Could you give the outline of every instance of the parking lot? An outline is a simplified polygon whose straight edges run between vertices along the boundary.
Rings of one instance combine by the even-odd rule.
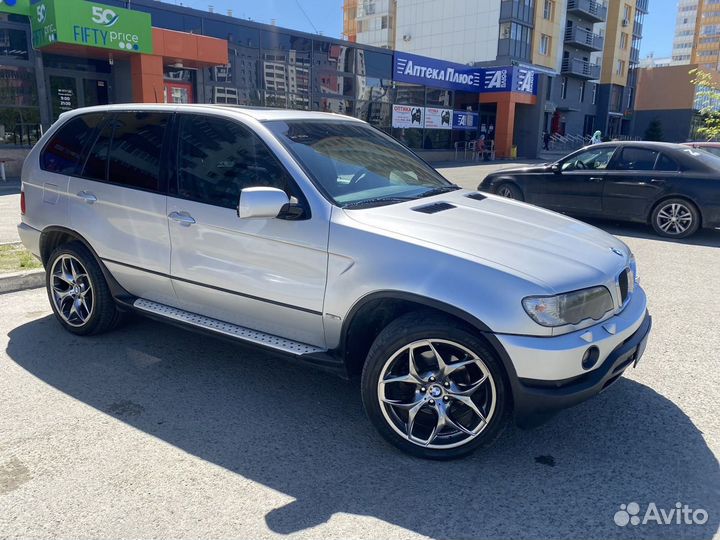
[[[720,408],[717,401],[720,384],[720,231],[704,231],[685,242],[661,241],[645,226],[593,222],[624,240],[635,252],[653,316],[654,329],[642,362],[609,390],[531,431],[509,428],[493,447],[460,461],[441,463],[418,460],[402,454],[383,442],[364,415],[357,386],[269,354],[138,318],[112,334],[86,338],[72,337],[53,319],[44,289],[0,295],[0,537],[267,538],[289,535],[299,538],[714,538],[720,519]],[[630,502],[671,510],[678,502],[709,514],[705,524],[646,524],[617,526],[612,516]],[[494,165],[441,168],[449,178],[472,189]]]

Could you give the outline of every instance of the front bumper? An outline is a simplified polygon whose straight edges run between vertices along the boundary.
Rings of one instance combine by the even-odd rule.
[[[514,371],[510,378],[512,388],[516,421],[520,426],[529,426],[541,423],[555,412],[581,402],[598,393],[617,380],[626,368],[637,361],[644,351],[651,326],[651,318],[647,310],[647,298],[642,288],[637,285],[630,301],[621,312],[607,320],[584,329],[554,337],[543,337],[504,335],[500,334],[495,336],[502,346]],[[582,364],[583,356],[591,347],[597,349],[597,362],[586,370]]]

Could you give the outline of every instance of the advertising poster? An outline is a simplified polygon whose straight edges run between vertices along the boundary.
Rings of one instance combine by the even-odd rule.
[[[425,111],[425,127],[429,129],[444,129],[448,130],[452,129],[452,109],[435,108],[429,107]]]
[[[425,111],[423,107],[404,105],[393,105],[392,118],[392,128],[422,128],[424,125],[424,121]]]

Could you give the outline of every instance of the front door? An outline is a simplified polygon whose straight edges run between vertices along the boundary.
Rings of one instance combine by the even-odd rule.
[[[237,210],[241,189],[256,186],[268,186],[282,189],[302,202],[304,198],[283,166],[254,132],[239,122],[219,116],[185,114],[178,115],[177,174],[176,184],[171,183],[168,204],[169,227],[172,245],[171,270],[175,290],[182,308],[192,312],[315,346],[325,346],[322,316],[328,254],[327,249],[329,222],[325,217],[306,214],[305,219],[291,220],[276,218],[240,219]]]
[[[541,206],[561,212],[583,215],[587,214],[592,215],[602,212],[603,185],[606,169],[616,149],[616,146],[601,146],[580,151],[566,158],[560,162],[560,170],[555,173],[548,173],[539,188],[540,192],[536,197],[536,202]]]
[[[98,73],[85,73],[74,70],[62,70],[49,67],[46,71],[46,85],[49,90],[50,108],[53,121],[57,119],[61,113],[80,107],[87,107],[97,105],[105,105],[113,102],[112,88],[110,82],[110,76]]]

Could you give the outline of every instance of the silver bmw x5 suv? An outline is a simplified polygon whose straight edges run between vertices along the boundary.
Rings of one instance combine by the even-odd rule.
[[[21,239],[44,263],[49,301],[60,325],[73,334],[86,335],[109,331],[130,311],[267,348],[348,377],[359,376],[366,413],[384,438],[404,451],[423,457],[445,459],[461,456],[495,440],[510,420],[530,426],[605,389],[642,356],[651,326],[633,255],[623,242],[595,228],[556,213],[492,195],[458,188],[391,138],[359,120],[333,114],[211,106],[118,105],[77,110],[63,115],[30,153],[23,167]]]

